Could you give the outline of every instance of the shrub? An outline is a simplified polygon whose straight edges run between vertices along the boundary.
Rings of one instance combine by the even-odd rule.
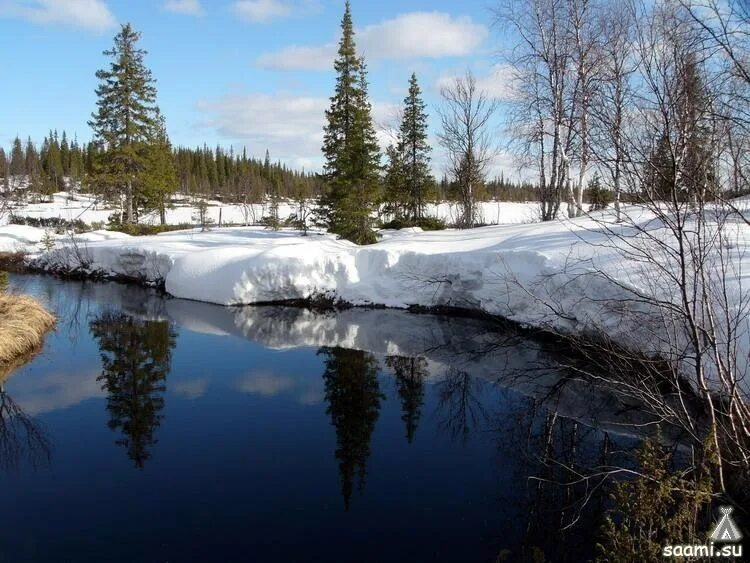
[[[280,227],[284,226],[285,222],[281,221],[277,218],[273,216],[265,216],[260,219],[259,224],[260,225],[273,230],[279,230]]]
[[[9,282],[7,273],[3,271],[0,271],[0,292],[4,292],[7,290],[8,284]]]
[[[421,228],[426,231],[432,231],[443,230],[447,228],[445,221],[436,217],[425,217],[417,221],[417,226]]]
[[[192,229],[192,225],[187,223],[174,225],[158,225],[136,224],[123,224],[118,223],[109,225],[109,230],[112,231],[121,232],[133,236],[149,236],[167,232]]]
[[[57,234],[63,234],[72,230],[76,233],[83,233],[91,230],[87,224],[78,219],[70,221],[57,217],[50,217],[46,218],[42,217],[18,216],[12,215],[9,220],[10,224],[23,225],[45,229],[51,229]]]
[[[445,230],[447,226],[444,220],[434,217],[425,217],[416,221],[408,220],[404,218],[396,218],[382,225],[382,229],[391,229],[398,230],[406,228],[419,227],[426,231]]]
[[[673,471],[669,469],[674,462],[673,453],[662,448],[658,436],[643,442],[637,452],[638,467],[636,477],[618,482],[614,487],[612,498],[614,505],[605,520],[601,530],[602,538],[597,547],[600,554],[598,561],[612,561],[611,556],[616,555],[618,561],[661,561],[662,546],[679,539],[681,543],[704,543],[705,537],[700,529],[700,516],[704,515],[712,496],[711,455],[708,447],[705,461],[690,471]]]

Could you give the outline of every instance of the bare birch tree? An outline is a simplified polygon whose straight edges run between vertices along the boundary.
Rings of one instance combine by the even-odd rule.
[[[449,170],[458,187],[462,211],[457,223],[460,228],[472,228],[477,222],[477,212],[476,197],[477,189],[484,183],[488,168],[498,151],[492,129],[492,119],[498,107],[497,102],[489,97],[486,92],[479,89],[474,75],[468,69],[464,76],[456,78],[451,84],[440,89],[443,103],[439,111],[442,128],[438,140],[447,152]]]
[[[507,0],[496,9],[498,25],[507,26],[521,40],[510,55],[510,63],[516,72],[511,128],[519,157],[538,173],[538,186],[542,220],[547,221],[556,219],[563,199],[572,200],[571,158],[574,149],[576,122],[582,116],[577,110],[580,77],[575,73],[576,47],[570,32],[572,17],[573,0],[531,0],[527,1]]]
[[[637,68],[634,52],[633,8],[629,3],[611,3],[606,6],[601,15],[601,65],[600,82],[591,105],[593,137],[592,150],[597,164],[605,169],[609,176],[614,194],[614,203],[617,220],[621,220],[620,207],[627,156],[626,149],[626,119],[629,112],[632,116],[633,90],[632,80]]]
[[[574,184],[569,181],[568,217],[576,217],[584,215],[583,198],[591,156],[590,126],[589,117],[593,100],[601,80],[602,58],[602,47],[600,43],[602,32],[600,27],[601,19],[596,16],[597,7],[593,0],[569,0],[571,38],[573,45],[573,64],[575,75],[575,81],[573,89],[573,98],[570,103],[574,115],[577,146],[578,181]]]

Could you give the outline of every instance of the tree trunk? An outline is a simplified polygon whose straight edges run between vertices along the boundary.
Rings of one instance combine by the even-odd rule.
[[[125,207],[125,222],[129,224],[134,224],[133,194],[132,184],[129,180],[126,190]]]

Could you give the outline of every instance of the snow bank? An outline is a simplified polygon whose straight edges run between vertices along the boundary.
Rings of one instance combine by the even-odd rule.
[[[644,330],[654,331],[643,324],[649,312],[644,303],[632,299],[631,290],[672,300],[671,287],[657,284],[655,268],[624,257],[623,246],[645,243],[630,226],[607,226],[628,237],[625,242],[611,240],[607,229],[588,217],[575,220],[510,226],[495,226],[463,231],[454,230],[422,232],[418,229],[387,233],[379,243],[362,248],[317,231],[306,237],[292,231],[273,232],[259,228],[216,229],[205,233],[195,230],[169,233],[148,237],[126,237],[104,240],[105,235],[96,233],[60,243],[58,248],[37,258],[37,264],[47,269],[70,268],[164,283],[168,292],[177,297],[226,305],[300,299],[323,294],[359,305],[374,304],[396,307],[443,305],[476,309],[527,324],[577,331],[603,331],[626,344],[655,347],[644,352],[657,352],[663,342],[643,342]],[[738,223],[731,249],[738,275],[730,281],[729,292],[738,303],[742,282],[748,283],[750,228]],[[631,208],[630,213],[650,237],[660,237],[660,226],[648,214]],[[750,342],[743,347],[750,352]]]

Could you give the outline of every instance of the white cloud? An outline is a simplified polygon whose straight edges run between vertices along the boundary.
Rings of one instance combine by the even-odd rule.
[[[357,30],[355,39],[359,50],[369,60],[436,58],[469,55],[479,47],[488,35],[488,30],[484,25],[475,23],[468,17],[454,17],[448,14],[439,12],[415,12],[398,16],[392,19]],[[296,69],[311,70],[326,70],[331,68],[337,49],[337,42],[333,42],[319,46],[291,46],[275,53],[260,54],[256,62],[260,67],[290,70]]]
[[[36,377],[17,378],[13,380],[12,396],[27,414],[32,416],[55,411],[77,405],[88,399],[103,397],[105,393],[97,379],[100,372],[96,372],[88,372],[68,373],[58,372],[46,374]]]
[[[103,0],[34,0],[30,2],[19,0],[0,0],[0,16],[21,18],[34,23],[51,25],[52,24],[60,24],[100,32],[114,27],[117,23],[115,18]]]
[[[292,166],[309,170],[321,170],[323,162],[321,151],[326,110],[330,102],[328,98],[278,93],[274,94],[255,93],[229,95],[214,101],[203,101],[198,104],[198,110],[209,116],[200,126],[215,129],[220,136],[239,146],[246,145],[251,154],[261,156],[268,148],[273,159],[279,159]],[[389,121],[395,110],[395,104],[374,102],[373,107],[373,118],[377,130],[379,125]],[[378,130],[378,136],[382,146],[386,144],[387,136]]]
[[[178,395],[189,400],[200,398],[206,393],[208,386],[208,381],[204,378],[199,378],[197,379],[179,380],[172,386],[172,390]]]
[[[256,60],[256,64],[261,68],[287,70],[328,70],[332,68],[333,63],[336,53],[336,45],[332,43],[322,46],[290,46],[278,52],[261,54]]]
[[[267,373],[256,373],[245,376],[238,381],[237,387],[239,391],[246,393],[258,395],[265,397],[272,397],[289,390],[294,387],[294,382],[290,377],[284,376],[280,376]]]
[[[257,23],[265,23],[275,18],[285,17],[291,14],[292,10],[288,4],[279,0],[240,0],[233,3],[233,8],[236,14],[246,20]]]
[[[198,109],[209,115],[209,119],[200,125],[213,128],[223,137],[247,146],[251,154],[261,155],[267,148],[275,159],[281,159],[292,165],[318,168],[321,162],[320,153],[323,137],[324,112],[328,104],[327,98],[278,94],[239,94],[226,96],[216,101],[198,103]]]
[[[171,12],[181,14],[198,16],[203,14],[204,12],[199,0],[167,0],[164,5],[164,9]]]
[[[475,74],[476,82],[478,90],[484,92],[490,97],[502,101],[510,100],[513,98],[515,77],[516,75],[514,70],[510,65],[498,64],[490,68],[488,72],[484,74]],[[436,86],[438,90],[454,83],[455,79],[464,76],[465,70],[453,73],[445,73],[440,76],[437,81]]]

